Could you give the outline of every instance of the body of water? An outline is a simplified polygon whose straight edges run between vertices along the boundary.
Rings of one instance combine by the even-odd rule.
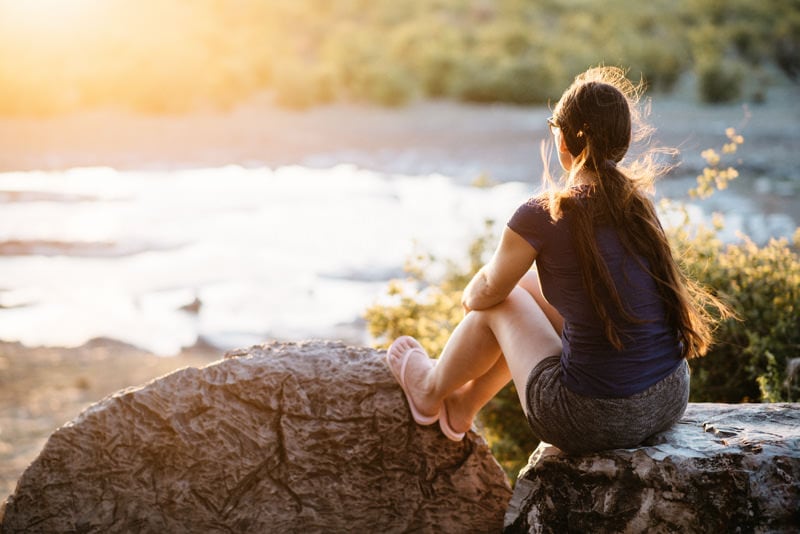
[[[0,339],[20,341],[29,345],[73,346],[101,336],[122,340],[161,354],[171,354],[202,339],[225,348],[277,338],[348,337],[353,341],[366,341],[360,316],[384,291],[389,278],[402,276],[404,262],[416,250],[453,258],[464,257],[469,241],[481,232],[486,218],[503,221],[532,193],[528,186],[515,182],[487,189],[464,186],[440,175],[411,177],[373,173],[345,165],[329,169],[286,167],[277,169],[232,167],[166,172],[122,172],[104,168],[73,169],[65,172],[0,173],[0,190],[3,196],[0,229]]]
[[[346,164],[323,170],[292,166],[274,169],[230,167],[172,171],[120,171],[107,168],[78,168],[65,171],[0,173],[0,339],[32,345],[75,346],[97,336],[118,339],[166,356],[201,339],[225,349],[272,339],[344,338],[352,342],[368,342],[361,316],[364,310],[384,294],[388,279],[402,276],[404,263],[414,252],[429,252],[440,258],[464,258],[469,243],[482,232],[486,218],[503,225],[519,204],[534,193],[534,186],[515,181],[481,189],[442,175],[408,176],[367,171]],[[797,223],[786,213],[766,213],[755,199],[734,190],[716,196],[706,208],[729,213],[728,235],[740,229],[759,236],[790,235]],[[667,193],[686,191],[691,181],[664,181]],[[702,209],[691,208],[696,217],[704,217]]]

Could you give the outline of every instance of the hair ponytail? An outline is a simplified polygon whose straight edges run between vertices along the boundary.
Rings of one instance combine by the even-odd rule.
[[[669,322],[675,327],[686,357],[703,356],[711,345],[714,320],[711,309],[721,318],[732,314],[723,303],[688,278],[678,266],[653,204],[645,192],[666,168],[656,163],[657,148],[647,151],[637,161],[627,165],[621,164],[631,142],[647,138],[652,130],[642,121],[637,104],[642,87],[631,84],[621,69],[601,67],[579,75],[554,108],[554,116],[574,161],[564,186],[557,188],[546,169],[544,179],[550,186],[547,201],[552,219],[557,220],[568,210],[572,215],[574,223],[572,234],[581,268],[582,279],[595,311],[602,323],[606,339],[618,350],[624,347],[615,318],[628,323],[640,322],[624,305],[597,244],[595,229],[601,225],[610,225],[617,230],[623,246],[653,278],[666,308]],[[586,190],[586,198],[582,198],[573,187],[579,174],[593,177]]]

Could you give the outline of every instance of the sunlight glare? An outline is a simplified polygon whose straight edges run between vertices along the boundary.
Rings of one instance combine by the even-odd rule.
[[[0,20],[11,27],[30,32],[50,31],[56,28],[67,28],[77,23],[85,21],[93,16],[102,2],[101,0],[0,0]]]

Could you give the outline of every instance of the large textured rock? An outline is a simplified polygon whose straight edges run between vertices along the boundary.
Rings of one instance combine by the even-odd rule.
[[[505,521],[505,532],[713,532],[797,532],[800,528],[800,404],[690,404],[685,416],[674,428],[658,435],[640,448],[614,450],[588,455],[570,456],[547,444],[540,445],[519,477]]]
[[[20,478],[15,492],[7,501],[0,529],[7,534],[19,532],[322,532],[499,532],[512,489],[481,437],[472,432],[460,443],[448,441],[436,427],[420,427],[413,423],[401,392],[377,351],[321,342],[302,344],[273,344],[230,353],[227,358],[202,369],[187,368],[135,389],[125,390],[94,405],[51,436],[41,453]]]

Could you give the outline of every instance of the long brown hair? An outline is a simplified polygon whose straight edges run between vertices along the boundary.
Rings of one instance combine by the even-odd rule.
[[[656,177],[668,167],[658,163],[658,149],[651,147],[629,164],[622,164],[632,141],[647,140],[652,130],[643,120],[644,114],[638,105],[643,87],[630,82],[620,68],[598,66],[579,75],[557,103],[553,111],[553,120],[560,130],[573,161],[570,172],[558,187],[548,173],[545,154],[545,180],[549,185],[546,201],[553,219],[558,220],[566,211],[572,214],[572,233],[581,268],[582,277],[594,309],[602,321],[606,338],[617,349],[623,348],[618,326],[612,317],[612,309],[622,321],[639,322],[628,311],[621,300],[607,266],[597,246],[594,230],[600,225],[608,225],[616,229],[625,248],[638,259],[653,278],[665,305],[668,321],[676,329],[686,357],[704,356],[711,344],[714,321],[711,309],[724,318],[731,313],[722,302],[686,277],[675,260],[669,243],[648,193]],[[580,194],[574,186],[580,179],[587,183]]]

